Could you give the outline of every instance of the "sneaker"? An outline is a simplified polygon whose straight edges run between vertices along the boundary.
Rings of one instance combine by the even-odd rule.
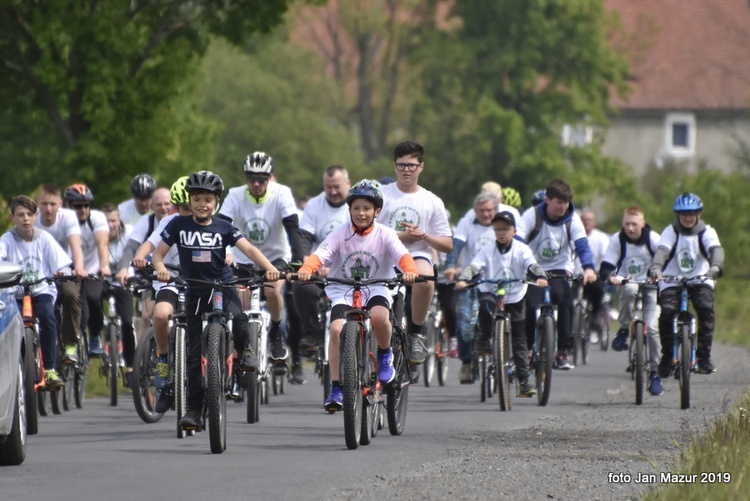
[[[662,355],[661,359],[658,366],[658,376],[663,379],[667,378],[671,375],[672,371],[672,366],[671,359],[667,356]]]
[[[589,334],[589,343],[593,345],[599,343],[599,336],[597,331],[595,330],[591,330]]]
[[[102,349],[101,340],[100,336],[91,336],[89,339],[89,353],[91,357],[97,357],[101,356],[103,352]]]
[[[458,344],[457,339],[456,337],[452,337],[449,342],[450,346],[449,351],[449,357],[452,358],[457,358],[458,356]]]
[[[255,371],[258,367],[258,359],[251,347],[247,346],[244,351],[242,357],[241,361],[239,365],[240,369],[248,371]]]
[[[650,381],[649,385],[648,390],[651,395],[656,396],[662,395],[663,391],[663,385],[662,380],[655,372],[651,372],[650,377]]]
[[[65,351],[63,358],[63,363],[69,363],[74,364],[78,362],[77,349],[77,344],[67,344],[64,349]]]
[[[55,369],[45,370],[45,383],[46,387],[50,390],[57,390],[64,387],[65,383],[64,383]]]
[[[157,389],[162,390],[168,385],[169,369],[167,354],[157,355],[156,361],[156,365],[155,374],[153,380],[153,384]]]
[[[269,336],[271,345],[270,355],[271,359],[277,361],[281,361],[285,360],[288,356],[288,351],[283,343],[281,332],[280,330],[277,330],[276,334]]]
[[[409,352],[410,353],[409,362],[413,364],[421,364],[425,361],[426,357],[425,336],[418,334],[411,334],[409,338],[410,347]]]
[[[202,409],[190,409],[186,413],[179,422],[179,426],[184,430],[196,430],[202,428]]]
[[[612,349],[619,352],[628,349],[628,330],[625,328],[621,328],[617,331],[616,335],[611,344]]]
[[[562,370],[570,370],[575,368],[575,367],[570,360],[568,353],[560,352],[556,356],[556,365],[557,369]]]
[[[698,360],[698,373],[705,374],[711,374],[716,372],[716,368],[709,358],[705,358],[707,359],[702,359]]]
[[[156,401],[154,408],[155,413],[164,414],[172,408],[172,398],[170,392],[166,390],[161,390]]]
[[[395,370],[393,366],[393,356],[392,349],[389,347],[385,353],[378,352],[377,356],[378,368],[378,379],[385,384],[392,382],[395,377]]]
[[[293,363],[292,367],[291,376],[291,381],[296,384],[305,384],[306,380],[301,363]]]
[[[241,397],[241,386],[240,379],[238,375],[233,375],[233,381],[232,388],[230,391],[230,399],[234,401],[240,401]]]
[[[462,384],[470,384],[474,382],[474,377],[471,362],[463,362],[460,369],[459,374],[459,382]]]
[[[519,385],[519,389],[517,397],[527,397],[529,398],[537,394],[536,388],[527,381],[529,380],[523,380],[525,381],[520,381]]]
[[[480,355],[489,354],[491,350],[490,341],[488,338],[483,337],[479,336],[476,340],[474,348],[476,353]]]
[[[332,385],[329,397],[326,400],[324,404],[324,409],[329,413],[333,413],[343,409],[343,392],[342,388],[338,386],[334,387]]]

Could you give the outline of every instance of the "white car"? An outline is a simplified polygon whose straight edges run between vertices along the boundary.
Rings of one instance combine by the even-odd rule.
[[[26,398],[34,398],[34,395],[26,395],[23,350],[22,352],[24,328],[15,295],[15,286],[20,281],[23,269],[21,266],[8,263],[0,263],[0,465],[19,465],[24,461],[26,454],[27,422],[26,411]]]

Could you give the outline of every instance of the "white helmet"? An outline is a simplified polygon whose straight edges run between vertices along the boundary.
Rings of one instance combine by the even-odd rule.
[[[274,162],[271,156],[263,152],[255,152],[251,155],[248,155],[246,160],[243,165],[243,169],[246,174],[266,175],[271,176],[274,171]]]

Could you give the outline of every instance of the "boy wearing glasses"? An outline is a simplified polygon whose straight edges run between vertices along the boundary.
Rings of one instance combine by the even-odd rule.
[[[242,166],[248,184],[230,189],[226,199],[220,209],[219,216],[229,221],[242,232],[244,237],[254,246],[280,271],[290,270],[288,263],[292,261],[302,262],[302,246],[297,208],[290,188],[271,180],[275,170],[274,159],[264,152],[255,152],[246,158]],[[264,286],[264,292],[271,319],[269,338],[271,344],[270,357],[279,363],[288,357],[288,351],[284,345],[281,324],[284,302],[282,293],[283,281],[273,283],[273,288]],[[253,265],[252,261],[244,254],[237,249],[233,249],[234,260],[239,265]]]
[[[377,221],[397,231],[400,239],[416,262],[418,273],[422,275],[433,275],[433,259],[436,252],[450,252],[453,246],[451,228],[445,212],[444,204],[441,199],[418,184],[420,174],[424,168],[424,147],[416,142],[408,141],[398,144],[394,150],[394,167],[397,181],[383,187],[384,205]],[[422,364],[427,356],[422,331],[433,295],[435,284],[431,281],[412,285],[411,306],[410,352],[409,360],[413,364]]]

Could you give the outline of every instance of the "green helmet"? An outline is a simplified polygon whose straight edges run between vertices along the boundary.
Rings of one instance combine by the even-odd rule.
[[[521,197],[518,191],[511,187],[505,187],[502,191],[504,199],[504,203],[515,208],[521,207],[522,202]]]
[[[186,190],[186,184],[189,176],[183,176],[178,179],[171,187],[170,192],[170,199],[171,203],[176,205],[181,204],[185,204],[189,203],[189,196]]]

